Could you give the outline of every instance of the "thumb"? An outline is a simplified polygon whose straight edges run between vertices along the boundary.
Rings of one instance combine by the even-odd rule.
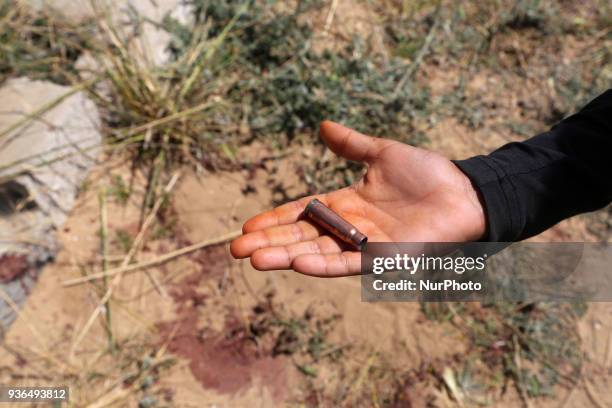
[[[336,154],[349,160],[369,163],[375,160],[379,149],[379,139],[362,134],[356,131],[334,122],[326,120],[321,123],[320,128],[320,135],[323,139],[328,147]]]

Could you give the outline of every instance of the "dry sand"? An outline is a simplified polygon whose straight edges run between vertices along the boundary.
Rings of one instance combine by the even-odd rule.
[[[113,305],[113,331],[116,339],[126,345],[137,338],[153,350],[167,347],[166,355],[176,355],[178,362],[158,377],[157,389],[164,390],[175,406],[265,406],[282,405],[300,393],[302,377],[289,357],[272,357],[266,344],[255,346],[249,341],[245,327],[253,316],[253,308],[273,290],[274,301],[292,315],[299,316],[309,307],[327,308],[342,316],[331,335],[333,342],[354,347],[346,360],[347,367],[359,367],[364,356],[384,356],[396,367],[417,369],[428,364],[443,367],[467,352],[467,342],[451,325],[434,323],[425,319],[416,303],[361,303],[359,278],[317,279],[286,271],[256,272],[248,262],[231,260],[226,243],[164,264],[148,270],[161,283],[162,291],[158,292],[142,270],[125,276]],[[97,353],[106,348],[106,334],[100,319],[96,320],[86,337],[75,347],[75,340],[96,306],[100,295],[90,284],[64,288],[61,283],[99,264],[98,214],[97,191],[84,192],[60,236],[63,247],[56,262],[46,267],[19,318],[6,335],[5,344],[14,353],[4,353],[0,358],[2,381],[15,383],[15,373],[27,375],[44,373],[48,380],[74,385],[74,401],[92,401],[98,396],[115,392],[112,386],[113,364]],[[238,229],[245,219],[269,206],[268,173],[263,170],[252,172],[221,173],[212,175],[183,174],[173,196],[173,209],[179,221],[174,236],[149,242],[138,258],[143,259]],[[588,360],[584,368],[586,382],[571,391],[560,389],[555,403],[544,400],[542,406],[554,406],[568,394],[569,406],[587,406],[593,398],[598,398],[604,406],[609,400],[607,373],[612,362],[612,307],[606,303],[593,306],[579,326]],[[137,231],[137,196],[126,207],[110,203],[110,230]],[[408,391],[415,407],[429,399],[439,406],[452,406],[449,396],[438,388],[416,384]],[[79,373],[109,370],[109,379],[91,383],[96,386],[86,390],[78,387]],[[499,406],[513,406],[519,398],[510,391],[500,400]],[[33,350],[42,355],[52,356],[59,361],[48,363],[35,356]],[[130,406],[129,397],[123,397],[109,406]],[[258,193],[243,194],[247,183]],[[341,378],[330,378],[330,382],[342,382]],[[112,170],[121,174],[125,169]]]

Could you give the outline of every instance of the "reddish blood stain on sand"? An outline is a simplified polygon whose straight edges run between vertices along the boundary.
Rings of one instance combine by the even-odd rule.
[[[29,264],[27,260],[25,255],[11,254],[5,254],[0,256],[0,282],[6,283],[11,281],[23,275],[27,272],[29,268]]]
[[[200,315],[207,300],[196,288],[205,281],[220,281],[228,262],[226,247],[219,245],[200,252],[192,258],[201,265],[201,270],[193,274],[174,286],[170,293],[176,303],[177,320],[160,324],[161,339],[164,343],[172,335],[168,347],[169,351],[188,360],[190,369],[195,378],[206,388],[210,388],[222,393],[234,394],[250,386],[257,377],[268,387],[275,399],[284,399],[286,387],[286,357],[272,357],[271,348],[257,343],[240,320],[228,314],[223,332],[214,332],[208,327],[199,327]]]

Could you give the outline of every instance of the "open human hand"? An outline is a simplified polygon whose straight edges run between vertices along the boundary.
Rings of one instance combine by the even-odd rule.
[[[351,186],[328,193],[306,197],[280,206],[257,215],[245,222],[242,235],[231,243],[231,253],[236,258],[250,257],[252,265],[259,270],[291,269],[311,276],[332,277],[360,274],[361,254],[301,216],[306,205],[315,197],[352,224],[368,237],[368,242],[465,242],[479,239],[485,234],[485,216],[479,195],[465,174],[448,159],[439,154],[391,140],[367,136],[333,122],[326,121],[321,124],[320,133],[326,144],[334,153],[347,159],[366,163],[367,171],[363,178]]]

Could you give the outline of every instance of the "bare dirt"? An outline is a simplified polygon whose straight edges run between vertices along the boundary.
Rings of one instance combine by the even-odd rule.
[[[202,315],[210,313],[215,306],[210,307],[209,303],[219,302],[214,295],[203,292],[200,288],[207,285],[215,285],[222,280],[224,274],[229,266],[225,245],[219,245],[203,251],[192,257],[200,267],[191,275],[171,286],[169,292],[176,304],[177,319],[158,324],[160,331],[159,336],[162,343],[168,341],[168,350],[189,361],[189,367],[196,380],[205,388],[213,389],[221,393],[234,394],[252,385],[257,376],[270,388],[274,399],[281,402],[287,394],[286,373],[286,359],[272,356],[271,345],[258,344],[256,338],[250,333],[248,325],[237,316],[237,312],[227,305],[218,313],[225,313],[223,325],[218,331],[202,319]]]
[[[364,395],[368,398],[387,391],[395,407],[457,406],[441,381],[441,372],[468,353],[469,341],[449,323],[437,323],[426,319],[417,303],[361,303],[359,278],[316,279],[285,271],[258,272],[248,262],[231,260],[226,243],[147,269],[162,284],[159,291],[142,270],[125,276],[117,293],[112,325],[115,338],[140,357],[158,353],[171,355],[176,363],[156,374],[154,388],[175,407],[239,407],[291,405],[296,401],[305,401],[312,405],[335,406],[333,396]],[[106,350],[107,338],[102,319],[97,319],[81,342],[76,342],[102,295],[99,286],[83,285],[67,288],[61,282],[100,268],[99,211],[96,189],[84,190],[59,237],[63,247],[56,261],[45,268],[38,284],[5,338],[0,358],[0,383],[23,382],[24,377],[48,383],[49,379],[71,385],[74,400],[84,405],[110,396],[117,398],[107,406],[137,406],[140,395],[122,393],[128,386],[122,382],[125,367],[117,368],[119,358],[100,357],[100,350]],[[198,174],[185,169],[173,194],[172,207],[177,223],[170,233],[147,244],[138,259],[148,259],[171,250],[240,229],[243,221],[286,196],[277,197],[273,189],[295,197],[307,190],[295,168],[300,155],[265,161],[271,153],[257,147],[250,149],[253,165],[242,171]],[[583,379],[571,389],[558,387],[553,397],[536,400],[539,407],[612,406],[610,374],[612,367],[612,305],[603,303],[592,305],[578,327],[587,360],[582,369]],[[336,360],[322,359],[315,378],[297,368],[307,360],[302,356],[275,352],[278,337],[272,328],[258,334],[262,304],[269,304],[272,300],[283,316],[304,317],[311,309],[315,315],[341,315],[325,340],[349,352]],[[507,141],[521,138],[499,131],[484,135],[455,120],[444,119],[429,129],[430,147],[455,159],[483,153]],[[374,19],[364,2],[354,9],[349,2],[339,1],[326,35],[348,39],[355,32],[372,32],[374,43],[378,42]],[[135,194],[126,205],[110,203],[110,231],[124,230],[133,238],[138,231],[139,194]],[[568,219],[534,239],[538,240],[593,240],[582,217]],[[452,88],[456,79],[452,70],[431,69],[423,79],[431,83],[435,95]],[[128,169],[111,165],[91,174],[92,185],[110,183],[107,173],[127,176]],[[493,406],[512,407],[524,404],[514,388],[510,386],[493,402]],[[500,78],[490,75],[474,78],[468,87],[479,91],[498,88]],[[324,25],[332,10],[322,9],[315,18]],[[370,405],[370,400],[349,400],[349,406]],[[522,98],[531,103],[529,94],[509,100],[514,105]],[[11,263],[7,276],[20,268],[19,263]],[[92,372],[101,379],[91,382],[85,378]],[[398,372],[409,372],[404,378],[393,378]],[[122,258],[115,244],[113,255]],[[143,180],[137,180],[136,189],[142,188]]]
[[[229,256],[227,244],[221,244],[148,270],[162,283],[163,292],[159,294],[142,271],[126,275],[118,295],[124,306],[116,308],[113,323],[116,338],[126,341],[145,337],[154,349],[164,348],[178,361],[159,376],[155,388],[166,392],[175,406],[202,406],[202,400],[218,406],[275,406],[294,399],[316,401],[321,405],[331,405],[330,396],[342,391],[358,394],[371,382],[378,387],[393,387],[397,406],[425,406],[427,402],[439,406],[452,406],[452,399],[428,373],[440,373],[468,351],[468,341],[451,324],[431,322],[424,317],[418,304],[361,303],[359,278],[316,279],[285,271],[261,272],[253,270],[248,261],[234,261]],[[20,316],[6,336],[5,347],[13,351],[0,357],[0,371],[3,381],[10,382],[17,362],[19,375],[43,373],[49,378],[62,378],[72,384],[71,377],[61,377],[62,369],[42,364],[31,350],[63,350],[64,360],[78,370],[109,370],[110,361],[96,359],[94,350],[105,349],[104,326],[97,321],[83,341],[73,351],[75,339],[97,304],[98,294],[91,286],[62,287],[62,282],[99,263],[97,191],[83,193],[60,236],[63,247],[56,262],[46,268]],[[179,219],[171,240],[165,238],[150,242],[139,258],[146,259],[182,246],[237,229],[245,219],[267,207],[266,187],[269,182],[269,168],[254,171],[200,175],[185,171],[175,192],[172,204]],[[259,336],[253,334],[253,322],[257,321],[257,308],[270,296],[287,316],[302,316],[315,305],[316,315],[323,307],[340,316],[327,339],[331,344],[351,349],[341,360],[317,363],[318,376],[312,380],[296,367],[301,357],[275,353],[274,346],[278,337],[269,332]],[[560,389],[555,401],[568,397],[571,406],[589,406],[593,397],[606,402],[609,383],[607,373],[612,363],[612,319],[609,304],[593,305],[579,327],[588,359],[583,369],[586,380],[571,390]],[[131,231],[138,218],[138,209],[130,204],[125,207],[112,205],[112,228]],[[412,373],[403,379],[372,376],[376,367]],[[510,388],[495,406],[515,406],[520,397]],[[75,391],[75,398],[86,400],[96,395],[95,388],[87,392]],[[277,164],[291,169],[296,160],[287,158]],[[288,178],[287,185],[294,185],[295,173],[283,172]],[[247,185],[261,193],[244,195]],[[543,400],[541,406],[555,406],[556,402]],[[45,336],[32,335],[32,328]],[[365,375],[362,367],[373,367]]]

